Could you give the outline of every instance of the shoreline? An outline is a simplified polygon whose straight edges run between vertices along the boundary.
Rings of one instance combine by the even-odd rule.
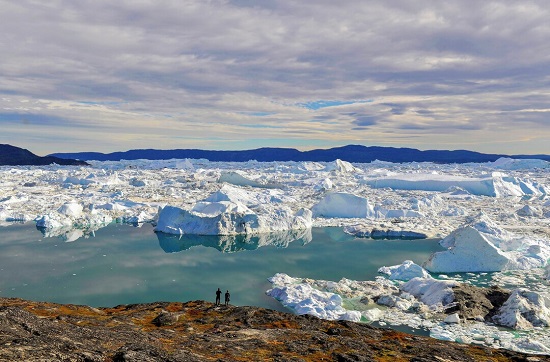
[[[120,305],[112,307],[93,308],[88,306],[29,301],[17,298],[0,298],[0,361],[23,360],[57,361],[61,360],[84,361],[261,361],[269,360],[286,361],[360,361],[377,360],[408,361],[414,358],[419,361],[550,361],[550,356],[524,354],[512,351],[460,344],[347,321],[329,321],[306,315],[302,316],[258,307],[240,306],[216,306],[208,301],[166,302]]]

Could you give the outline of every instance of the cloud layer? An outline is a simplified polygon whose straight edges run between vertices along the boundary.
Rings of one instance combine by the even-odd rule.
[[[177,148],[240,149],[267,146],[314,148],[348,144],[407,146],[425,149],[465,149],[503,153],[550,153],[550,31],[548,6],[545,1],[400,1],[317,1],[313,3],[290,0],[271,2],[214,0],[206,1],[83,1],[53,0],[45,3],[28,0],[0,2],[0,44],[4,52],[0,60],[0,142],[26,147],[37,153],[94,150],[107,152],[135,148]]]

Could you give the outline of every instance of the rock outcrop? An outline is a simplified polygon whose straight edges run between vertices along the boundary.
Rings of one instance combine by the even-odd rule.
[[[328,321],[309,316],[300,316],[254,307],[215,306],[211,303],[202,301],[122,305],[111,308],[97,308],[0,298],[0,361],[189,361],[410,361],[549,361],[550,357],[527,355],[506,350],[497,350],[442,341],[346,321]]]

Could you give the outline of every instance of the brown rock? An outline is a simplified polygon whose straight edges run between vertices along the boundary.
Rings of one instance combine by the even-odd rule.
[[[215,308],[212,303],[201,301],[178,303],[165,302],[117,306],[112,308],[92,308],[85,306],[67,305],[0,298],[0,361],[122,361],[126,362],[141,361],[322,361],[414,361],[550,361],[549,356],[532,356],[505,350],[498,350],[442,341],[346,321],[328,321],[309,316],[300,316],[254,307],[241,307]]]

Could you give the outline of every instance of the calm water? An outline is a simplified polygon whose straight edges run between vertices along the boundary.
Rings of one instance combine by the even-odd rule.
[[[232,295],[231,302],[236,305],[251,305],[284,310],[280,304],[264,294],[271,286],[267,279],[280,271],[292,276],[339,281],[343,277],[359,280],[369,280],[375,277],[380,266],[397,264],[409,259],[421,264],[434,251],[442,250],[435,240],[376,240],[355,238],[344,233],[338,228],[316,228],[312,230],[312,241],[296,240],[284,247],[267,246],[259,247],[254,241],[246,243],[237,238],[233,244],[216,237],[183,238],[162,234],[155,234],[151,225],[136,228],[128,225],[113,224],[77,241],[65,242],[59,237],[47,238],[31,224],[0,227],[0,296],[17,297],[34,300],[101,306],[159,301],[214,300],[216,288],[229,289]]]

